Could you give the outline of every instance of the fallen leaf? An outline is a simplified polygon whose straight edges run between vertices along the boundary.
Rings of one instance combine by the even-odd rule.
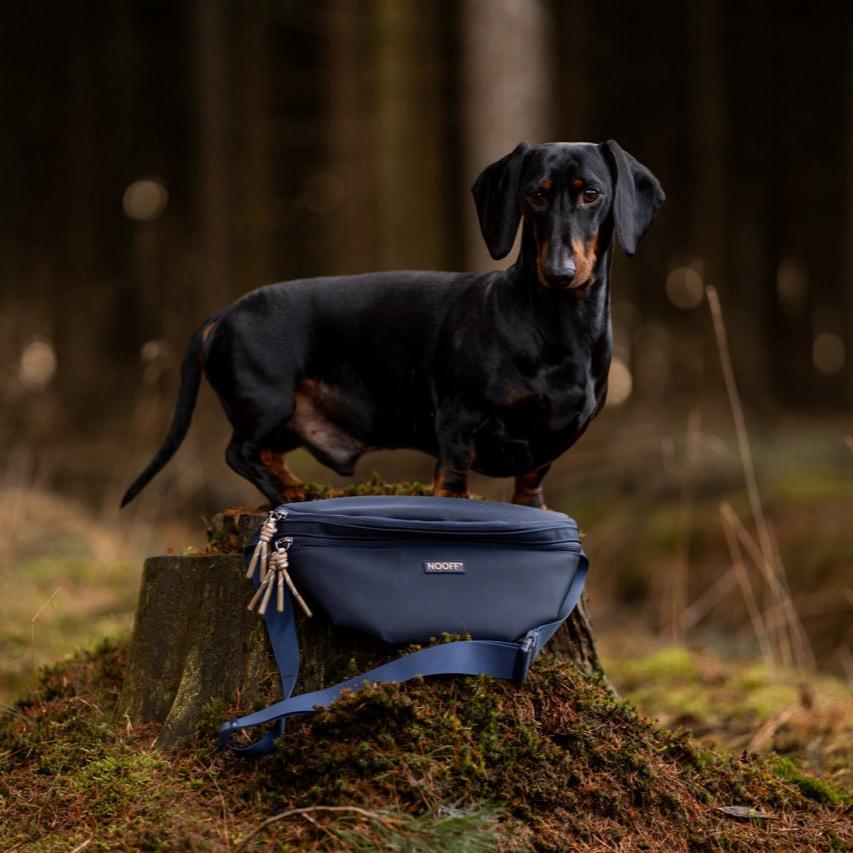
[[[773,819],[773,816],[759,811],[751,807],[745,806],[728,806],[718,807],[715,809],[729,816],[744,819]]]

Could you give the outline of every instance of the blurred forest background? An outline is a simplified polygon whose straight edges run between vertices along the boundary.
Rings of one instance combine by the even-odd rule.
[[[593,2],[589,0],[260,0],[250,3],[203,0],[56,4],[7,2],[0,12],[0,91],[7,121],[0,145],[0,433],[0,691],[9,696],[39,662],[101,634],[128,630],[143,554],[203,543],[205,518],[222,508],[261,500],[223,461],[229,429],[209,390],[204,391],[189,438],[167,470],[121,515],[116,508],[121,492],[159,443],[170,418],[182,349],[201,320],[251,288],[291,277],[399,268],[484,269],[491,265],[478,234],[469,188],[479,171],[521,141],[615,139],[659,176],[669,198],[634,259],[617,258],[613,299],[616,346],[610,405],[546,480],[548,503],[579,518],[593,559],[590,607],[615,664],[644,637],[758,658],[769,668],[823,669],[852,680],[853,532],[853,5],[752,2]],[[720,295],[747,430],[738,429],[704,292],[710,284]],[[430,480],[433,461],[415,454],[382,452],[363,459],[358,475]],[[294,469],[315,481],[341,482],[298,453]],[[475,488],[490,497],[509,498],[508,483],[481,480]]]

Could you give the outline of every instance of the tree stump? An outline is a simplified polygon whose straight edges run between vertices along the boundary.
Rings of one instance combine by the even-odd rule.
[[[254,591],[246,579],[242,551],[250,543],[267,513],[256,510],[234,509],[215,516],[208,533],[208,553],[151,557],[146,560],[129,653],[128,668],[118,708],[132,722],[155,722],[161,724],[157,744],[169,747],[192,734],[207,706],[217,699],[222,707],[237,705],[244,709],[281,698],[278,673],[262,620],[246,607]],[[333,627],[320,612],[307,620],[297,607],[296,624],[302,664],[295,694],[320,689],[384,662],[396,654],[386,644],[355,631]],[[575,662],[584,671],[604,676],[583,601],[549,643],[547,650]]]

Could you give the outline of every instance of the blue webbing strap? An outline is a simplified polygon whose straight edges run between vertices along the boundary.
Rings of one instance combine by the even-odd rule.
[[[299,647],[294,618],[294,603],[290,592],[286,590],[285,608],[283,612],[277,612],[274,607],[270,608],[265,615],[265,621],[270,642],[280,675],[284,700],[292,695],[298,676],[300,664]],[[254,757],[268,754],[274,750],[276,740],[283,736],[285,724],[283,717],[262,738],[250,745],[243,747],[228,747],[236,753],[248,757]],[[220,748],[224,749],[222,735],[220,731]],[[257,574],[253,581],[257,588]]]
[[[284,613],[267,611],[266,621],[273,650],[282,675],[284,699],[264,709],[227,722],[219,730],[219,747],[246,756],[260,756],[273,751],[276,741],[283,733],[285,719],[290,716],[309,714],[319,707],[325,707],[339,698],[343,690],[356,689],[367,683],[403,682],[418,677],[437,675],[482,675],[523,682],[535,657],[572,611],[580,599],[587,571],[587,560],[582,557],[561,609],[565,616],[555,621],[532,629],[520,643],[484,640],[457,641],[428,647],[404,656],[330,687],[296,696],[291,696],[298,672],[299,662],[298,645],[293,617],[294,603],[288,591]],[[258,741],[248,747],[232,747],[228,738],[234,732],[269,723],[277,724]]]

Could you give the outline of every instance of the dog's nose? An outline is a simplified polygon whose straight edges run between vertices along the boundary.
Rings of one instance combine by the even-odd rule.
[[[547,267],[543,269],[543,276],[551,287],[558,288],[567,287],[571,285],[576,275],[576,266],[574,261],[570,261],[559,267]]]

